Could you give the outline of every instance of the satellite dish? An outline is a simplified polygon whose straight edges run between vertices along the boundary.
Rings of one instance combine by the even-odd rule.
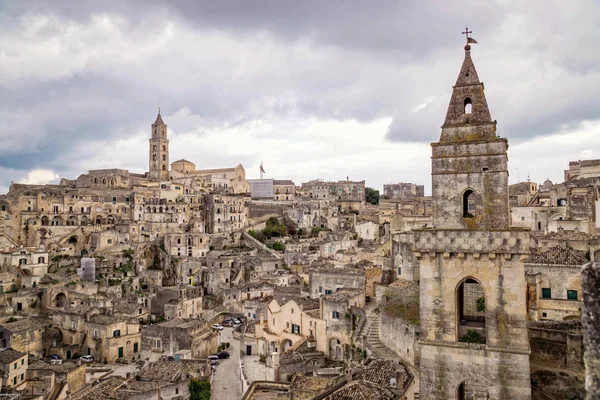
[[[395,377],[391,377],[393,378],[390,378],[390,387],[394,387],[394,389],[397,385],[397,382]]]

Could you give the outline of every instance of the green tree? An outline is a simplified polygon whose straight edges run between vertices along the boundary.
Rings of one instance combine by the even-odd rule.
[[[380,194],[378,190],[368,187],[365,189],[366,201],[367,202],[375,205],[379,204]]]
[[[279,241],[277,241],[273,243],[273,249],[277,251],[284,251],[285,247],[283,243]]]
[[[190,394],[190,400],[210,400],[210,396],[211,390],[210,382],[204,381],[200,381],[193,378],[188,382],[188,387]]]

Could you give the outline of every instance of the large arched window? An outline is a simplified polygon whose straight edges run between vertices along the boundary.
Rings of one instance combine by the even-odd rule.
[[[475,211],[475,205],[474,192],[471,188],[464,191],[462,199],[463,214],[463,218],[473,218]]]
[[[463,342],[484,344],[486,340],[486,320],[485,316],[486,306],[485,293],[481,284],[471,276],[463,280],[458,286],[456,292],[457,340]]]
[[[471,114],[472,112],[472,102],[470,97],[466,97],[464,101],[464,113],[467,114]]]

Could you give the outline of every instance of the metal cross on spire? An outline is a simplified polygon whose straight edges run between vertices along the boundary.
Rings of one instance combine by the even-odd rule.
[[[466,31],[461,33],[466,35],[466,38],[468,44],[469,42],[469,34],[473,32],[471,31],[470,30],[469,32],[468,27],[466,27],[465,30]]]

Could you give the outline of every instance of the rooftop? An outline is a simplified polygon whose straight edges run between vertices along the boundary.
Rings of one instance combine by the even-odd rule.
[[[273,185],[295,185],[293,181],[291,180],[273,180]]]
[[[155,325],[157,326],[167,328],[185,328],[183,329],[191,328],[195,328],[200,326],[204,323],[200,320],[195,319],[193,320],[187,320],[180,318],[176,318],[166,321]]]
[[[354,380],[325,398],[325,400],[392,400],[395,396],[391,391],[371,382],[360,380]]]
[[[324,301],[325,300],[334,301],[345,301],[363,292],[365,292],[361,289],[353,289],[347,288],[349,289],[341,289],[334,292],[330,294],[323,296]]]
[[[319,392],[331,386],[335,383],[335,380],[331,378],[320,377],[306,376],[299,374],[293,380],[290,387],[292,391],[295,390],[310,391]]]
[[[16,350],[9,348],[2,351],[0,351],[0,363],[3,364],[7,364],[17,360],[27,355]]]
[[[121,317],[113,315],[97,314],[93,315],[89,317],[89,322],[101,325],[111,325],[116,324],[122,322],[124,322]]]
[[[588,261],[583,251],[574,250],[563,246],[557,246],[545,251],[541,251],[536,249],[533,249],[529,257],[523,262],[531,264],[557,265],[576,266],[580,267],[587,263]]]
[[[43,329],[43,326],[39,323],[29,318],[26,318],[13,322],[1,324],[3,328],[11,332],[18,332],[30,330],[36,330]]]
[[[388,387],[392,378],[395,378],[399,388],[404,388],[410,381],[412,377],[409,371],[403,364],[390,360],[372,360],[364,369],[356,373],[354,377],[356,379],[361,379],[384,387]]]
[[[168,382],[179,382],[186,379],[186,376],[180,363],[173,361],[160,360],[150,364],[142,369],[139,373],[141,380],[159,381]]]
[[[598,236],[587,234],[589,233],[582,232],[578,230],[566,230],[559,228],[558,232],[550,232],[544,235],[538,236],[538,240],[543,239],[567,240],[576,241],[586,241],[600,238]]]

